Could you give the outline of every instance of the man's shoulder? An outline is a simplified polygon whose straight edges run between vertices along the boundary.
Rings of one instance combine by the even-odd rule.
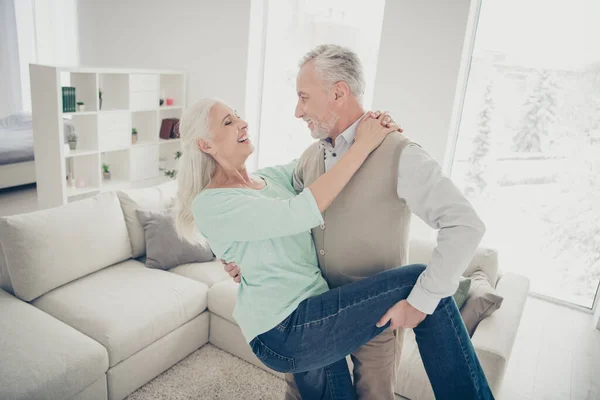
[[[387,136],[383,143],[389,146],[391,146],[390,145],[395,147],[400,146],[407,146],[411,144],[413,144],[417,145],[417,144],[411,141],[407,136],[400,132],[393,132],[388,135]]]
[[[392,154],[396,153],[401,154],[406,147],[413,146],[421,146],[411,140],[405,135],[399,132],[392,132],[387,136],[377,150],[380,153],[388,153]]]
[[[319,141],[317,141],[308,146],[308,147],[302,154],[298,160],[298,164],[299,166],[305,163],[310,160],[314,159],[316,156],[320,154],[320,146]]]

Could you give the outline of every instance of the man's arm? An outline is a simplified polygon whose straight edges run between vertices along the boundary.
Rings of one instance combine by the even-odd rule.
[[[295,167],[292,176],[292,184],[297,194],[298,194],[303,191],[304,187],[303,172],[300,163],[298,163]]]
[[[421,147],[409,144],[403,151],[400,158],[397,192],[399,197],[405,199],[411,211],[435,229],[439,229],[436,247],[434,249],[431,262],[421,275],[407,299],[409,304],[423,313],[432,314],[441,299],[453,295],[457,289],[460,277],[470,262],[485,232],[485,226],[470,203],[449,178],[444,175],[439,164]]]

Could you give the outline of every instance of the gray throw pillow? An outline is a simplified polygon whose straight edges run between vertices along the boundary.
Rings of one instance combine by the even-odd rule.
[[[471,280],[471,285],[467,299],[464,305],[460,311],[462,317],[470,336],[472,336],[478,324],[485,318],[489,316],[498,309],[499,309],[503,301],[503,297],[497,294],[490,282],[488,276],[482,271],[475,271],[469,279]]]
[[[185,263],[213,261],[215,257],[208,244],[205,240],[200,239],[198,243],[191,243],[178,237],[175,228],[175,213],[174,208],[159,210],[136,210],[136,213],[144,229],[146,245],[146,266],[150,268],[163,269],[169,269]]]
[[[459,309],[463,306],[467,299],[471,285],[471,280],[461,276],[458,288],[453,297]]]

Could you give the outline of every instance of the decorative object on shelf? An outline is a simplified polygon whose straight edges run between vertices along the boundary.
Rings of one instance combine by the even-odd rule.
[[[74,130],[67,134],[67,139],[70,150],[76,150],[78,138]]]
[[[73,164],[73,160],[74,159],[70,158],[68,160],[68,167],[67,182],[67,186],[70,187],[74,187],[75,185],[74,169]]]
[[[76,91],[75,87],[62,87],[62,94],[63,112],[76,112]]]
[[[174,103],[174,99],[170,98],[167,98],[166,101],[166,105],[168,106],[172,106]]]
[[[173,129],[170,136],[172,140],[173,139],[180,139],[179,123],[179,119],[175,119],[176,121],[174,124]]]
[[[103,174],[103,178],[106,180],[110,180],[111,178],[111,174],[109,165],[105,163],[102,164]]]
[[[102,95],[102,91],[103,90],[99,89],[99,110],[102,110],[102,106],[103,100]]]
[[[162,139],[180,138],[179,129],[179,119],[175,118],[167,118],[162,120],[159,137]]]
[[[136,128],[133,128],[132,131],[132,144],[136,144],[138,139],[138,133]]]
[[[173,169],[174,170],[166,170],[166,162],[162,156],[159,160],[159,170],[164,172],[165,176],[166,176],[172,179],[175,179],[177,175],[177,170]],[[176,151],[174,154],[174,159],[177,160],[181,157],[183,153],[180,151]]]
[[[162,106],[164,103],[164,99],[160,98],[162,99],[159,99],[159,106]]]
[[[77,102],[77,111],[81,112],[84,111],[85,111],[85,106],[83,102]]]

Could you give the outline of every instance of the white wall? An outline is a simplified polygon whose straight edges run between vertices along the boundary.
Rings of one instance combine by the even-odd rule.
[[[478,7],[479,0],[457,0],[450,2],[443,2],[403,0],[388,0],[386,4],[377,72],[374,91],[373,109],[389,110],[395,118],[403,127],[407,136],[430,153],[441,165],[445,165],[449,146],[454,146],[450,135],[454,133],[456,116],[460,111],[460,97],[455,103],[455,99],[461,90],[468,64],[468,57],[463,57],[463,44],[470,31],[467,28],[472,19],[469,13]],[[420,236],[431,236],[433,231],[416,217],[413,224],[413,234]]]
[[[163,69],[181,69],[187,71],[187,103],[209,96],[218,96],[239,110],[244,110],[245,99],[250,13],[250,2],[243,0],[214,1],[210,0],[128,0],[80,0],[79,5],[79,47],[81,64],[85,66],[154,68]]]

